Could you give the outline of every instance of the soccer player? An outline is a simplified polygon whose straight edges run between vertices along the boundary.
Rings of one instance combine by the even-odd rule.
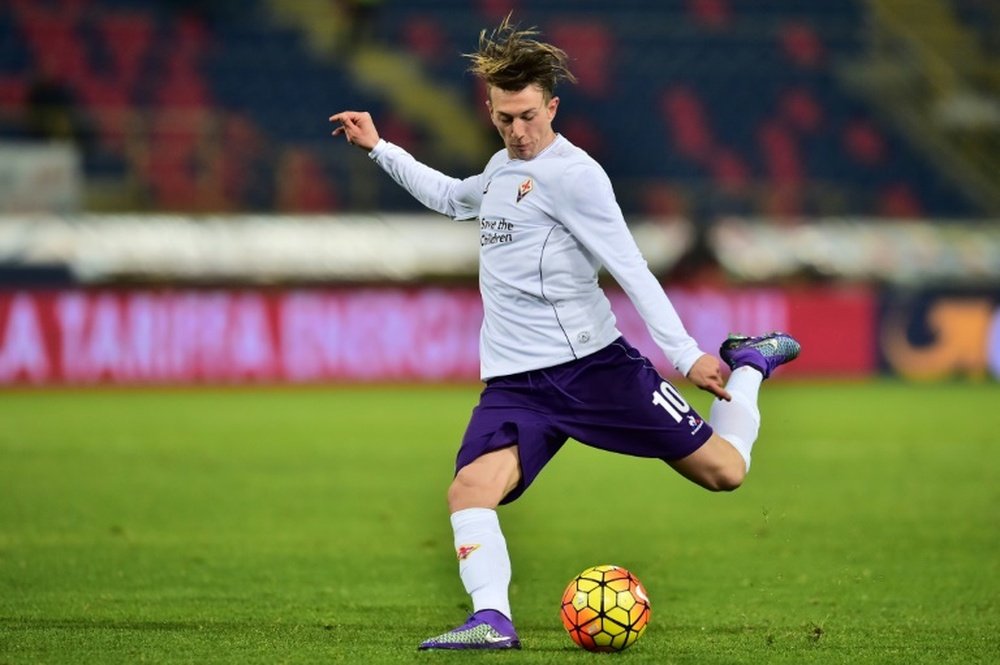
[[[429,167],[380,137],[368,112],[344,111],[330,117],[334,134],[367,151],[371,159],[426,207],[457,220],[477,220],[480,227],[480,289],[485,311],[480,336],[481,377],[486,384],[458,450],[455,475],[447,494],[461,579],[473,602],[473,614],[459,627],[422,642],[420,649],[519,649],[508,596],[511,566],[496,508],[519,498],[568,438],[612,452],[664,460],[685,477],[712,491],[734,490],[744,481],[761,420],[756,401],[763,378],[799,354],[799,344],[784,332],[756,337],[730,336],[719,352],[733,371],[724,385],[719,360],[699,349],[641,255],[627,227],[606,173],[593,159],[552,129],[560,101],[553,91],[560,80],[574,81],[564,50],[534,39],[538,32],[516,28],[507,17],[493,33],[482,32],[469,69],[487,82],[487,108],[504,144],[478,175],[456,180]],[[603,265],[631,298],[655,341],[676,369],[695,385],[717,396],[706,423],[670,383],[617,331],[609,303],[598,283],[598,270]]]

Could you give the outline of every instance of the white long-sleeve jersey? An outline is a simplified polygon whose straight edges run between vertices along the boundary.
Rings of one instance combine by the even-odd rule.
[[[620,336],[609,302],[598,283],[598,269],[603,265],[632,300],[658,346],[683,376],[703,353],[685,328],[666,294],[653,276],[628,229],[605,171],[586,153],[558,134],[554,142],[529,161],[511,158],[505,149],[494,154],[481,174],[463,179],[452,178],[419,162],[403,149],[381,139],[369,156],[426,207],[457,220],[478,220],[480,227],[480,288],[485,312],[480,337],[481,377],[487,379],[560,364],[599,351]]]

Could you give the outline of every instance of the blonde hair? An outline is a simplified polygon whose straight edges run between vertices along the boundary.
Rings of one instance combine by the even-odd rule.
[[[564,80],[575,83],[577,79],[568,68],[568,56],[563,50],[553,45],[532,38],[540,33],[534,28],[519,30],[517,25],[511,25],[511,13],[489,35],[485,29],[480,32],[478,51],[463,55],[471,60],[469,70],[489,85],[511,92],[517,92],[533,84],[540,85],[547,98],[551,97],[558,82]]]

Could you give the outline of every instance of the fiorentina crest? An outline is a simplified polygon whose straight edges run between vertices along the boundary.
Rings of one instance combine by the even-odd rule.
[[[523,182],[519,185],[516,201],[518,203],[528,194],[533,190],[533,182],[530,177]]]

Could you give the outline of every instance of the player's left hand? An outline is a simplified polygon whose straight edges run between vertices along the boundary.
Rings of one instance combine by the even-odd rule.
[[[344,111],[330,116],[329,121],[341,124],[332,131],[332,136],[344,135],[348,142],[370,152],[376,145],[380,138],[370,113],[354,111]]]
[[[721,371],[721,360],[711,355],[704,353],[694,364],[686,376],[693,384],[725,401],[731,401],[731,396],[725,389]]]

